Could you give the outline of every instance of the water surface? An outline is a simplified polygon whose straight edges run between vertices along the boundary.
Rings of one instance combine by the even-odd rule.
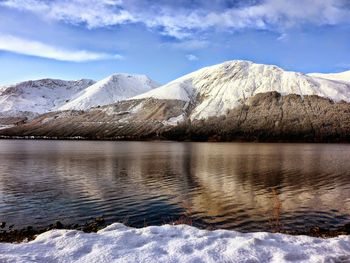
[[[91,218],[104,215],[108,223],[123,222],[136,227],[147,225],[169,223],[185,216],[191,219],[194,225],[204,227],[233,229],[243,231],[271,231],[277,227],[286,230],[303,230],[315,226],[334,229],[350,221],[350,145],[332,144],[267,144],[245,143],[192,143],[162,142],[108,142],[86,141],[46,141],[0,140],[0,220],[13,224],[18,228],[30,225],[37,227],[44,227],[58,220],[66,224],[84,223]]]

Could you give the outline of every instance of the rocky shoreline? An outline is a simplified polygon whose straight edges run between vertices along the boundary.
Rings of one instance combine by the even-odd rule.
[[[4,222],[0,223],[0,243],[4,242],[13,243],[26,242],[34,240],[36,236],[48,231],[56,229],[77,230],[87,233],[95,233],[104,228],[108,225],[103,217],[98,217],[90,220],[84,224],[81,225],[77,224],[64,224],[59,221],[49,225],[48,227],[40,228],[36,228],[32,226],[28,226],[24,228],[20,229],[13,229],[13,225],[9,225]],[[348,223],[339,228],[335,230],[331,230],[315,226],[309,229],[301,231],[286,231],[279,229],[270,231],[273,233],[278,233],[292,235],[304,235],[313,237],[324,238],[331,238],[343,235],[350,235],[350,223]],[[186,224],[186,221],[181,220],[181,222],[174,221],[173,225]],[[215,229],[209,229],[212,230],[217,230]],[[190,220],[188,222],[192,221]]]
[[[0,222],[0,242],[11,242],[9,243],[28,241],[34,240],[36,236],[47,231],[55,229],[61,229],[78,230],[82,231],[86,233],[96,232],[102,229],[107,226],[104,217],[98,217],[92,219],[81,225],[77,224],[64,224],[60,222],[62,221],[57,221],[50,225],[46,227],[38,228],[32,226],[28,226],[20,229],[14,229],[14,225],[10,225],[5,222]]]

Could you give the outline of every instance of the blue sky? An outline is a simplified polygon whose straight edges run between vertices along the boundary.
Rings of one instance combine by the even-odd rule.
[[[345,0],[181,0],[44,0],[0,0],[0,84],[7,84],[24,80],[49,77],[67,79],[93,78],[97,80],[116,72],[122,72],[146,74],[162,84],[204,66],[220,63],[227,60],[244,59],[260,63],[275,64],[285,69],[304,72],[338,72],[350,69],[350,1]]]

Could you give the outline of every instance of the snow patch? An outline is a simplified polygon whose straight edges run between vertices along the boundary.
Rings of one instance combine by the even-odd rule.
[[[143,107],[143,103],[142,102],[138,104],[131,109],[130,113],[133,113],[134,114],[140,111],[140,109],[141,111]]]
[[[14,127],[16,125],[1,125],[0,123],[0,130]]]
[[[182,114],[181,115],[174,117],[167,119],[169,120],[163,121],[164,126],[165,125],[170,125],[174,126],[181,122],[183,122],[185,120],[185,116],[186,115]]]
[[[252,233],[241,233],[234,231],[224,230],[208,231],[185,225],[174,225],[152,226],[139,229],[127,227],[123,224],[115,223],[96,233],[85,233],[74,230],[51,230],[40,235],[33,241],[26,243],[14,244],[0,243],[0,256],[3,262],[125,262],[233,262],[350,262],[350,236],[343,236],[327,239],[323,239],[304,236],[294,236],[264,232]]]

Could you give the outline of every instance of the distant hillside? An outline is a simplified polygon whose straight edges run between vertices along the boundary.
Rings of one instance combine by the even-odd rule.
[[[279,67],[271,65],[257,64],[247,61],[229,61],[224,63],[204,68],[184,76],[165,85],[135,97],[132,99],[138,99],[151,97],[158,99],[175,99],[185,101],[195,105],[190,117],[192,119],[200,119],[224,114],[229,110],[234,108],[240,105],[249,98],[257,94],[273,91],[279,92],[283,95],[291,94],[306,95],[316,95],[338,101],[342,100],[350,102],[350,83],[341,82],[312,77],[301,73],[285,71]]]
[[[182,113],[186,103],[179,100],[159,100],[150,98],[141,100],[122,101],[116,104],[90,110],[86,112],[80,111],[72,111],[49,113],[41,116],[28,123],[9,129],[1,130],[0,134],[7,136],[27,136],[57,138],[72,138],[77,137],[88,139],[134,140],[157,139],[204,141],[287,141],[314,142],[350,142],[350,103],[344,102],[335,103],[328,99],[313,95],[302,96],[298,95],[289,95],[283,96],[276,92],[268,92],[255,95],[239,106],[229,111],[225,115],[199,120],[193,120],[187,119],[178,121],[177,116]]]
[[[96,83],[95,81],[86,79],[75,81],[68,81],[53,79],[46,79],[22,82],[18,84],[0,87],[0,124],[9,122],[15,118],[32,118],[40,114],[55,111],[74,109],[86,110],[92,107],[114,103],[134,96],[159,86],[159,85],[144,75],[138,75],[122,74],[118,73],[108,77]]]
[[[58,109],[58,108],[66,103],[77,93],[83,90],[89,86],[95,83],[93,80],[84,79],[75,81],[67,81],[55,79],[40,79],[42,80],[27,81],[12,85],[0,87],[0,116],[15,117],[26,115],[26,113],[41,114]]]
[[[69,102],[58,108],[58,110],[68,110],[72,109],[79,110],[86,110],[92,107],[106,105],[114,103],[137,95],[146,92],[159,86],[158,84],[146,76],[144,75],[137,75],[123,74],[119,73],[110,76],[88,87],[77,94],[73,97],[71,99]]]
[[[149,139],[194,140],[204,141],[208,140],[223,141],[239,140],[250,141],[297,141],[320,142],[350,142],[350,83],[309,76],[301,73],[285,71],[275,66],[256,64],[246,61],[231,61],[196,71],[157,88],[155,83],[145,76],[133,76],[125,74],[114,75],[84,89],[77,93],[74,98],[53,112],[46,113],[32,120],[16,121],[16,127],[10,128],[7,121],[0,134],[6,136],[26,136],[56,138],[114,139],[116,140]],[[146,90],[146,92],[136,96],[131,96]]]

